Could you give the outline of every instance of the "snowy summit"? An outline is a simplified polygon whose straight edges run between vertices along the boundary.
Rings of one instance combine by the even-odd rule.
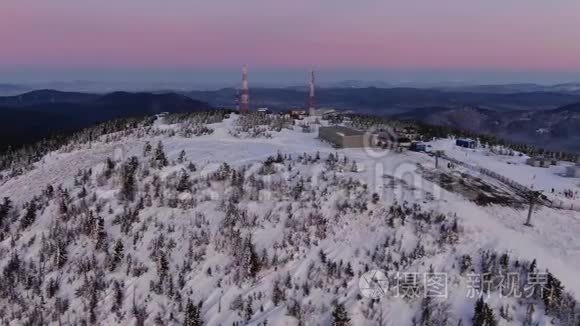
[[[302,121],[271,114],[238,114],[215,111],[189,114],[170,114],[108,123],[80,132],[59,145],[48,143],[27,151],[10,152],[0,159],[0,325],[496,325],[578,325],[580,290],[580,200],[577,195],[580,179],[563,177],[567,164],[545,168],[526,165],[526,155],[480,143],[476,149],[457,146],[453,138],[425,139],[432,153],[393,150],[375,147],[339,149],[318,138],[318,128],[329,123],[308,118]],[[532,209],[532,227],[525,226],[531,193],[542,192]],[[372,122],[355,116],[347,124],[366,132]]]

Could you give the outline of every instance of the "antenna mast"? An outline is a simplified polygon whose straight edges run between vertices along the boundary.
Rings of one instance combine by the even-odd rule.
[[[249,90],[248,75],[248,71],[247,66],[244,66],[242,70],[242,85],[240,99],[240,110],[239,108],[240,113],[248,113],[249,111]]]
[[[314,117],[315,113],[316,104],[315,99],[315,72],[313,69],[311,72],[310,88],[309,97],[309,115]]]

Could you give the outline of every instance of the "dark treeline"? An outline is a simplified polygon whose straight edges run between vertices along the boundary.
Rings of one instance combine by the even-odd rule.
[[[117,119],[104,122],[77,132],[65,133],[46,138],[38,142],[15,149],[8,148],[0,152],[0,171],[11,170],[9,174],[21,174],[33,164],[41,160],[43,156],[50,152],[61,149],[66,146],[72,146],[86,143],[98,140],[103,136],[115,133],[128,133],[132,130],[141,129],[146,129],[151,126],[156,119],[156,116],[144,116],[140,117]],[[167,123],[182,123],[194,120],[201,123],[209,123],[219,121],[230,112],[229,111],[217,110],[199,111],[187,113],[180,113],[170,114],[165,117]],[[184,126],[184,130],[190,131],[192,126]],[[190,133],[196,133],[194,130]]]
[[[135,118],[163,113],[184,113],[212,109],[209,104],[181,95],[173,93],[158,94],[117,92],[103,95],[93,94],[62,92],[49,90],[40,90],[16,96],[0,97],[0,151],[32,144],[46,138],[57,138],[61,135],[65,136],[106,121],[125,118]]]

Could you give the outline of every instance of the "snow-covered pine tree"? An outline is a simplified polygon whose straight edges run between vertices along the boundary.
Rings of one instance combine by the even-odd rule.
[[[281,304],[281,302],[285,300],[285,294],[282,288],[281,288],[279,280],[275,280],[273,285],[272,296],[272,301],[275,306],[277,306]]]
[[[251,234],[244,239],[242,255],[243,255],[242,260],[243,275],[247,278],[251,279],[255,278],[261,267],[260,263],[260,259],[256,252],[255,247],[253,243]]]
[[[152,166],[160,169],[167,166],[168,164],[168,160],[164,151],[164,147],[162,142],[160,141],[159,141],[153,155],[151,165],[152,163]]]
[[[200,308],[191,301],[191,299],[188,299],[185,311],[185,316],[183,325],[186,326],[201,326],[203,325],[203,321],[200,315]]]
[[[109,179],[112,175],[115,169],[116,163],[109,157],[108,156],[105,162],[105,168],[103,172],[103,177],[104,175],[105,179]]]
[[[93,233],[93,237],[95,240],[95,248],[98,250],[102,249],[106,249],[106,240],[107,234],[106,234],[104,218],[100,216],[99,215],[96,219],[96,224],[95,222]]]
[[[192,186],[189,175],[185,169],[182,169],[180,173],[180,177],[176,187],[177,192],[183,192],[190,191]]]
[[[138,164],[135,157],[135,159],[132,159],[123,165],[122,172],[122,184],[120,194],[122,199],[128,201],[134,201],[137,189],[137,183],[135,178],[135,174]]]
[[[115,243],[114,247],[113,248],[113,254],[112,254],[110,270],[114,271],[124,257],[124,247],[123,242],[119,238]]]
[[[497,326],[497,321],[493,311],[485,301],[481,298],[477,300],[474,309],[474,315],[472,319],[473,323],[473,326]]]
[[[430,296],[426,296],[423,300],[422,302],[421,321],[421,326],[435,326],[433,318],[433,300]]]
[[[122,311],[123,307],[124,297],[124,285],[122,281],[114,280],[113,283],[113,303],[111,307],[111,311],[115,312],[120,311]]]
[[[333,312],[332,313],[332,318],[331,325],[334,326],[350,326],[351,324],[350,319],[346,310],[343,304],[339,303],[337,303],[334,308]]]
[[[542,292],[542,299],[545,306],[546,314],[555,316],[559,315],[561,309],[564,289],[561,283],[552,273],[548,272],[547,275],[547,283],[545,287]]]
[[[57,240],[56,246],[55,257],[54,255],[55,264],[59,269],[64,267],[66,263],[68,260],[68,253],[67,244],[62,240]]]
[[[27,204],[26,214],[21,218],[21,229],[25,229],[32,225],[35,221],[37,216],[37,205],[35,200],[33,200]]]
[[[179,164],[183,164],[185,162],[186,158],[186,154],[185,150],[182,150],[179,155],[177,161]]]
[[[253,305],[253,301],[252,296],[248,296],[248,297],[245,303],[244,312],[244,316],[246,321],[250,321],[254,314]]]
[[[12,209],[12,202],[10,198],[8,197],[4,197],[3,200],[2,204],[0,204],[0,230],[6,222],[8,218],[9,214]]]
[[[151,154],[152,147],[150,143],[150,142],[147,141],[144,146],[143,151],[143,156],[145,157],[149,156],[150,152]]]

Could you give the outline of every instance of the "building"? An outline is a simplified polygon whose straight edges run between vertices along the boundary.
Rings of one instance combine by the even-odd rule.
[[[477,147],[477,142],[473,140],[469,139],[457,139],[456,141],[456,145],[461,147],[474,149],[475,148]]]
[[[532,157],[528,159],[527,158],[526,164],[536,167],[544,167],[546,168],[552,165],[552,160],[542,157]]]
[[[379,130],[377,134],[377,146],[384,148],[404,150],[402,149],[408,149],[411,147],[412,143],[411,139],[401,135],[390,132]]]
[[[566,171],[565,176],[568,177],[576,178],[580,178],[580,163],[578,163],[574,166],[571,166],[566,168]]]
[[[331,126],[327,127],[319,127],[319,139],[327,141],[331,143],[335,146],[339,148],[361,148],[367,145],[372,145],[373,147],[376,142],[375,137],[376,136],[372,136],[369,141],[365,141],[365,133],[362,131],[342,126]]]
[[[422,152],[430,152],[431,146],[427,144],[419,142],[412,142],[410,148],[411,151]]]
[[[290,110],[289,114],[290,114],[291,117],[298,120],[302,120],[308,115],[306,110]]]
[[[318,110],[318,115],[320,115],[323,120],[329,120],[337,116],[338,116],[338,112],[334,109],[320,109],[322,110]]]
[[[258,113],[265,114],[270,114],[273,112],[268,108],[258,108],[257,111]]]

